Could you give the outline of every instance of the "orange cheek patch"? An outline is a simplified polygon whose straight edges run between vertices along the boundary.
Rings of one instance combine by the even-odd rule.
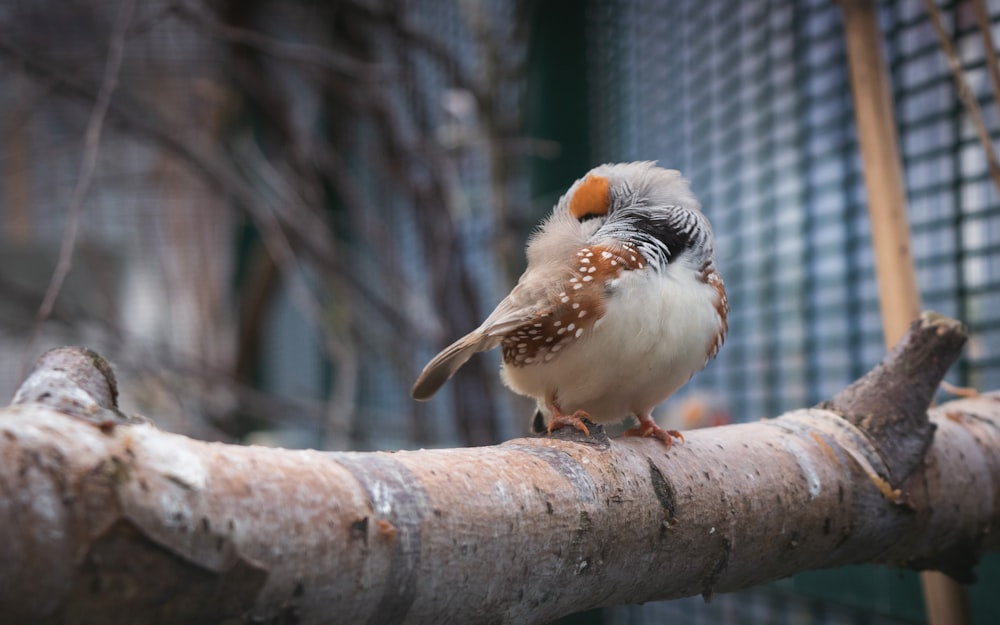
[[[571,198],[569,211],[578,221],[586,216],[596,216],[607,215],[610,203],[609,182],[604,176],[588,175],[584,180]]]

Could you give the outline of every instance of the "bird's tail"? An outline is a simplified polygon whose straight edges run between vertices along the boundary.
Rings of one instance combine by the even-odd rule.
[[[491,337],[479,331],[475,331],[461,338],[443,350],[426,365],[410,391],[413,398],[422,401],[431,398],[444,383],[454,375],[457,370],[469,360],[474,353],[485,351],[494,347],[500,341],[495,337]]]

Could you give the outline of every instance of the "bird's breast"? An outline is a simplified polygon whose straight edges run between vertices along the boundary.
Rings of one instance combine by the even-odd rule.
[[[600,300],[601,312],[584,325],[575,324],[557,337],[571,334],[572,339],[553,339],[552,347],[540,357],[517,359],[518,351],[528,345],[520,338],[510,343],[516,357],[511,361],[505,341],[504,379],[513,390],[543,401],[556,395],[564,412],[584,409],[598,422],[616,421],[636,412],[652,409],[687,381],[693,373],[703,367],[723,325],[718,304],[719,290],[701,271],[680,261],[656,271],[651,267],[624,269],[605,277]],[[555,329],[570,327],[565,321]]]

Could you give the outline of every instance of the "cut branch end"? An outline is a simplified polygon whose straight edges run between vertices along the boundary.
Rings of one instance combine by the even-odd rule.
[[[874,369],[820,406],[835,411],[870,436],[889,468],[891,485],[898,487],[921,464],[933,438],[934,426],[930,423],[926,412],[948,368],[954,363],[967,339],[966,330],[961,322],[933,312],[924,312],[911,325],[907,333]]]

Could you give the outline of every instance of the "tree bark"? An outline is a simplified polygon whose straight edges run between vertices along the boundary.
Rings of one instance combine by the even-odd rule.
[[[586,608],[737,590],[810,569],[865,562],[943,571],[966,582],[980,553],[1000,546],[1000,394],[950,402],[924,415],[931,394],[965,339],[958,323],[926,314],[878,368],[822,407],[797,411],[767,421],[688,432],[683,446],[642,439],[609,440],[596,425],[589,440],[568,427],[565,438],[518,439],[495,447],[380,453],[322,453],[206,443],[163,432],[118,412],[111,369],[94,353],[65,348],[44,355],[0,421],[0,622],[100,623],[543,623]]]

